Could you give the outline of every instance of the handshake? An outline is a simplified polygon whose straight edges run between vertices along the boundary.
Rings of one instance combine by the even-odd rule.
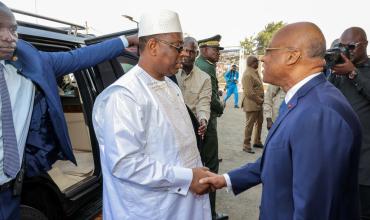
[[[190,187],[190,191],[198,195],[202,195],[207,193],[217,191],[215,190],[220,189],[227,186],[226,181],[223,175],[220,175],[210,172],[208,168],[204,167],[200,167],[202,168],[193,168],[192,170],[193,174],[193,178]]]

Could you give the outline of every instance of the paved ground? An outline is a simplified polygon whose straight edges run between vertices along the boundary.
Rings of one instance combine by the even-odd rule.
[[[240,108],[238,109],[233,108],[232,96],[228,101],[225,111],[221,118],[218,119],[219,154],[219,155],[223,160],[220,164],[220,174],[224,173],[236,167],[238,167],[246,163],[255,161],[262,153],[262,149],[255,149],[256,154],[250,154],[242,151],[242,145],[244,137],[245,113]],[[261,185],[257,186],[252,188],[237,196],[234,196],[232,192],[226,192],[226,190],[219,190],[217,194],[216,209],[218,212],[227,213],[231,220],[254,220],[259,218],[259,209],[261,190]]]
[[[233,96],[228,101],[225,111],[221,118],[218,119],[219,154],[219,155],[223,160],[220,164],[220,174],[224,173],[234,168],[241,166],[248,162],[254,162],[262,153],[262,149],[255,149],[256,154],[250,154],[242,151],[242,145],[244,137],[245,114],[240,108],[238,109],[233,108]],[[231,220],[257,220],[259,216],[259,208],[261,192],[261,185],[252,188],[237,196],[234,196],[232,192],[228,192],[224,189],[217,192],[216,211],[228,214]],[[266,136],[266,131],[263,130],[262,138]],[[101,215],[94,220],[102,220]]]

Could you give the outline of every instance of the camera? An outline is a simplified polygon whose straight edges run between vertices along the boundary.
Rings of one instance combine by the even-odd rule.
[[[349,60],[350,56],[350,51],[347,45],[339,44],[329,49],[325,52],[324,60],[325,58],[327,68],[331,68],[336,65],[339,64],[344,63],[344,61],[342,57],[341,58],[341,53],[343,53]]]

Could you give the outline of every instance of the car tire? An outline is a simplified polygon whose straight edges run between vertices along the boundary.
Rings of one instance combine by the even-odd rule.
[[[61,220],[65,219],[62,211],[62,207],[60,203],[59,204],[55,194],[53,194],[54,192],[46,187],[42,188],[42,186],[40,185],[28,185],[22,190],[23,192],[22,193],[21,204],[26,206],[31,207],[39,211],[45,215],[47,219],[52,220]]]
[[[48,220],[48,218],[40,211],[32,207],[24,205],[21,205],[20,208],[20,219],[23,220]]]

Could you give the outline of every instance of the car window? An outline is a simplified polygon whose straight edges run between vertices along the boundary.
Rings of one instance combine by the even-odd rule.
[[[137,64],[137,58],[129,57],[125,56],[121,56],[117,58],[118,61],[123,69],[123,72],[126,73],[134,66]]]
[[[121,65],[123,69],[123,70],[126,74],[134,65],[125,63],[121,63]]]

